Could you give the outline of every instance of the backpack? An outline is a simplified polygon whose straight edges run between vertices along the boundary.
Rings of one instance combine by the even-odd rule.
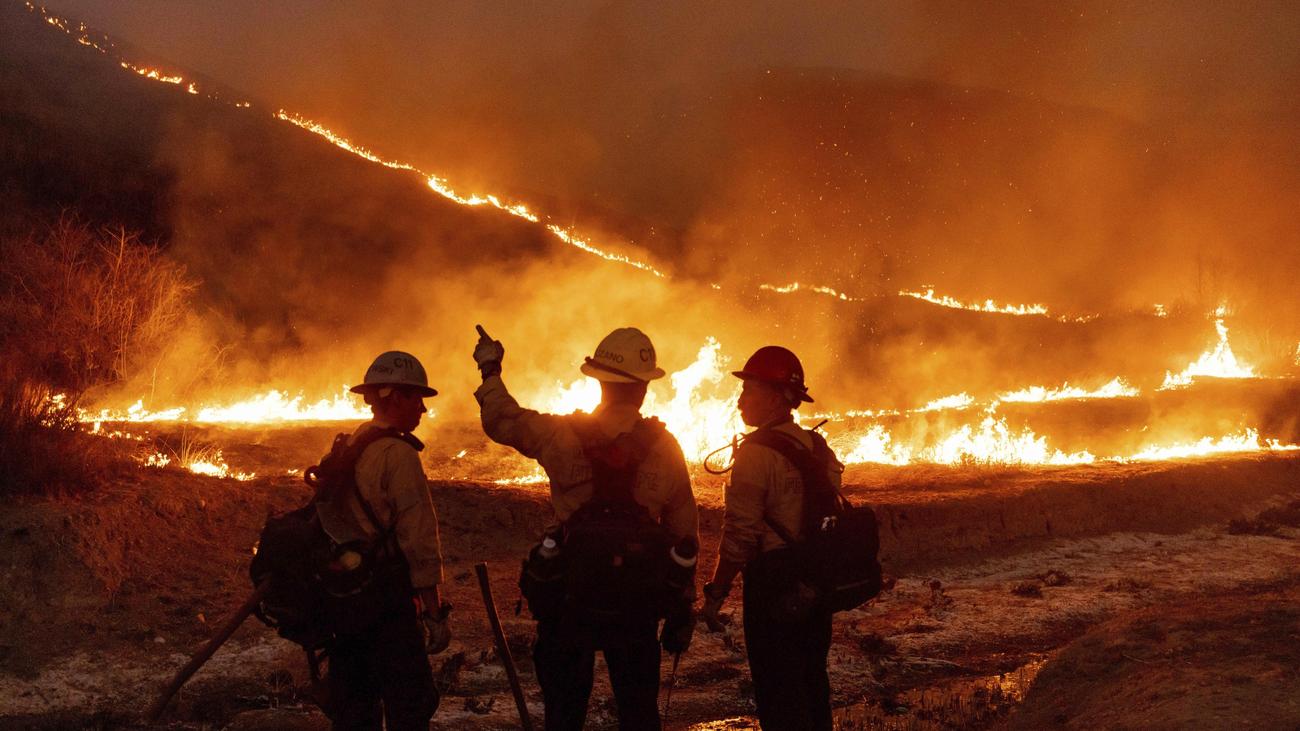
[[[589,417],[574,415],[571,422],[593,470],[591,498],[563,522],[564,611],[589,621],[610,622],[657,621],[667,611],[670,539],[662,526],[632,497],[639,468],[658,440],[667,435],[663,423],[654,418],[640,420],[631,432],[609,439]]]
[[[766,516],[765,521],[785,542],[788,550],[769,551],[754,560],[755,579],[763,584],[777,611],[783,611],[792,619],[807,614],[813,607],[835,612],[853,609],[878,595],[882,585],[882,571],[878,560],[879,542],[877,521],[870,507],[852,505],[830,481],[826,468],[835,456],[819,433],[811,432],[813,450],[805,449],[793,439],[769,429],[760,429],[750,434],[745,441],[773,449],[792,463],[800,473],[804,485],[801,528],[801,540],[795,540],[792,531]]]
[[[409,583],[405,559],[392,541],[393,527],[382,525],[357,487],[355,468],[361,453],[376,440],[386,437],[401,438],[420,450],[423,446],[413,436],[390,429],[367,429],[350,445],[348,433],[336,436],[329,454],[317,465],[304,471],[304,480],[316,490],[311,500],[301,508],[267,517],[248,570],[254,587],[269,581],[269,588],[253,613],[282,637],[311,651],[323,647],[336,636],[361,631],[378,619],[394,602],[410,595],[401,593],[402,582]],[[317,510],[318,503],[342,499],[349,493],[355,495],[370,523],[378,528],[378,537],[367,545],[359,541],[338,545],[321,526]]]

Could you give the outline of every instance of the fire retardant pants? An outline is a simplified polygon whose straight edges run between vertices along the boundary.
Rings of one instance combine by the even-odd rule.
[[[593,685],[595,651],[603,652],[617,706],[619,728],[623,731],[660,730],[657,700],[660,678],[660,646],[656,636],[657,621],[613,625],[586,623],[562,617],[538,621],[538,636],[533,649],[533,660],[545,705],[544,728],[548,731],[580,731],[584,726]]]
[[[439,695],[434,685],[431,668],[425,651],[423,630],[412,601],[407,598],[386,610],[379,619],[364,630],[335,640],[328,650],[329,660],[328,678],[330,715],[334,731],[412,731],[428,731],[431,718],[439,703]]]
[[[772,618],[770,611],[771,603],[750,588],[754,582],[745,581],[743,615],[744,633],[760,726],[766,731],[831,731],[830,687],[827,671],[828,656],[831,640],[831,612],[817,611],[800,622],[785,622]]]

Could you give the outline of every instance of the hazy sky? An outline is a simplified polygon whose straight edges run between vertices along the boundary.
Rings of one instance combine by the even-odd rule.
[[[1300,5],[1293,2],[1226,3],[1213,0],[1170,2],[879,2],[875,3],[737,2],[696,3],[538,2],[343,3],[234,1],[218,3],[142,1],[63,0],[54,6],[188,67],[209,73],[246,91],[299,105],[375,105],[396,114],[439,109],[440,96],[481,85],[515,94],[580,92],[583,86],[689,83],[706,74],[763,67],[828,66],[868,70],[1023,92],[1140,116],[1185,103],[1216,105],[1223,99],[1273,95],[1300,82]]]

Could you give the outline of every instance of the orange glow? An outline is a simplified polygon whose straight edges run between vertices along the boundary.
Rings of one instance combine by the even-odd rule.
[[[1017,391],[997,395],[997,401],[1011,403],[1035,403],[1062,400],[1136,397],[1141,392],[1118,377],[1094,390],[1086,390],[1067,383],[1058,388],[1050,389],[1038,386],[1033,386]]]
[[[1263,451],[1289,451],[1300,450],[1300,445],[1283,445],[1277,440],[1260,440],[1257,430],[1249,428],[1238,434],[1216,438],[1207,436],[1193,442],[1152,447],[1142,450],[1128,459],[1135,461],[1152,461],[1206,456],[1221,454]]]
[[[182,407],[173,407],[156,411],[145,408],[142,401],[138,401],[124,410],[101,409],[97,412],[79,411],[79,421],[98,425],[104,422],[133,423],[172,422],[188,422],[210,424],[262,424],[307,421],[345,421],[370,419],[371,413],[358,396],[349,392],[344,387],[336,397],[306,403],[303,394],[291,397],[285,392],[272,390],[241,401],[225,404],[211,404],[192,410]]]
[[[907,410],[848,410],[827,417],[858,422],[833,438],[846,463],[912,464],[916,463],[1069,465],[1095,462],[1170,459],[1228,453],[1294,450],[1299,447],[1261,439],[1254,429],[1181,443],[1152,444],[1131,455],[1097,456],[1087,450],[1065,453],[1028,428],[1015,429],[994,412],[999,403],[1037,403],[1073,399],[1133,398],[1139,390],[1118,378],[1090,390],[1064,382],[1060,387],[1031,386],[999,395],[983,404],[964,391]],[[713,449],[730,442],[744,427],[735,408],[740,383],[729,377],[721,343],[710,337],[700,348],[694,362],[651,386],[643,412],[662,419],[680,442],[688,460],[697,464]],[[78,413],[92,434],[126,437],[128,433],[104,427],[112,423],[186,422],[209,424],[271,424],[316,421],[360,421],[371,415],[359,398],[347,392],[314,402],[274,389],[236,402],[148,408],[139,399],[130,407]],[[445,178],[421,170],[409,163],[387,159],[314,121],[281,109],[272,116],[320,137],[336,147],[372,163],[421,176],[430,191],[459,205],[490,208],[542,227],[559,242],[592,255],[663,279],[669,275],[652,264],[587,239],[520,204],[494,195],[457,191]],[[1217,345],[1177,374],[1167,373],[1162,389],[1186,387],[1197,377],[1252,378],[1256,368],[1240,362],[1229,345],[1225,310],[1216,312]],[[965,302],[927,287],[888,293],[948,308],[1001,315],[1046,317],[1065,322],[1087,322],[1098,315],[1066,316],[1053,314],[1044,303],[1012,304],[995,301]],[[556,414],[593,409],[600,399],[599,385],[593,379],[582,378],[521,396],[524,403]],[[986,411],[930,419],[941,424],[913,442],[902,440],[884,424],[870,422],[888,417],[974,409],[981,405]],[[760,290],[781,294],[808,292],[847,302],[870,301],[826,286],[795,281],[784,285],[760,284]],[[194,473],[250,480],[254,475],[231,471],[219,451],[183,462]],[[188,94],[200,94],[197,83],[119,58],[120,67],[148,79],[185,88]],[[84,24],[74,32],[67,21],[40,11],[48,24],[74,36],[78,43],[109,55],[110,43],[99,44],[87,36]],[[545,483],[545,475],[537,470],[497,481],[501,484]],[[154,453],[142,463],[162,468],[182,460]],[[1164,305],[1153,306],[1154,317],[1168,317]],[[960,418],[978,422],[959,425],[942,423]],[[251,103],[241,100],[232,106],[248,109]],[[1300,366],[1300,345],[1296,346],[1295,363]]]
[[[1185,387],[1191,384],[1196,377],[1235,378],[1253,378],[1257,375],[1254,367],[1240,362],[1234,354],[1228,341],[1229,331],[1224,323],[1225,309],[1221,307],[1216,312],[1215,328],[1218,335],[1218,342],[1212,350],[1207,351],[1178,374],[1167,373],[1161,390]]]
[[[139,461],[143,466],[163,469],[175,463],[192,473],[223,479],[232,479],[240,481],[250,481],[256,477],[256,473],[247,473],[234,470],[226,463],[220,449],[191,458],[187,461],[175,460],[170,456],[160,452],[155,452],[141,457]]]

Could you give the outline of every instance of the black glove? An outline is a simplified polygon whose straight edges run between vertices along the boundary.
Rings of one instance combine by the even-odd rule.
[[[474,350],[474,358],[483,378],[501,374],[501,365],[504,355],[504,348],[500,341],[491,339],[481,325],[475,325],[480,337]]]

